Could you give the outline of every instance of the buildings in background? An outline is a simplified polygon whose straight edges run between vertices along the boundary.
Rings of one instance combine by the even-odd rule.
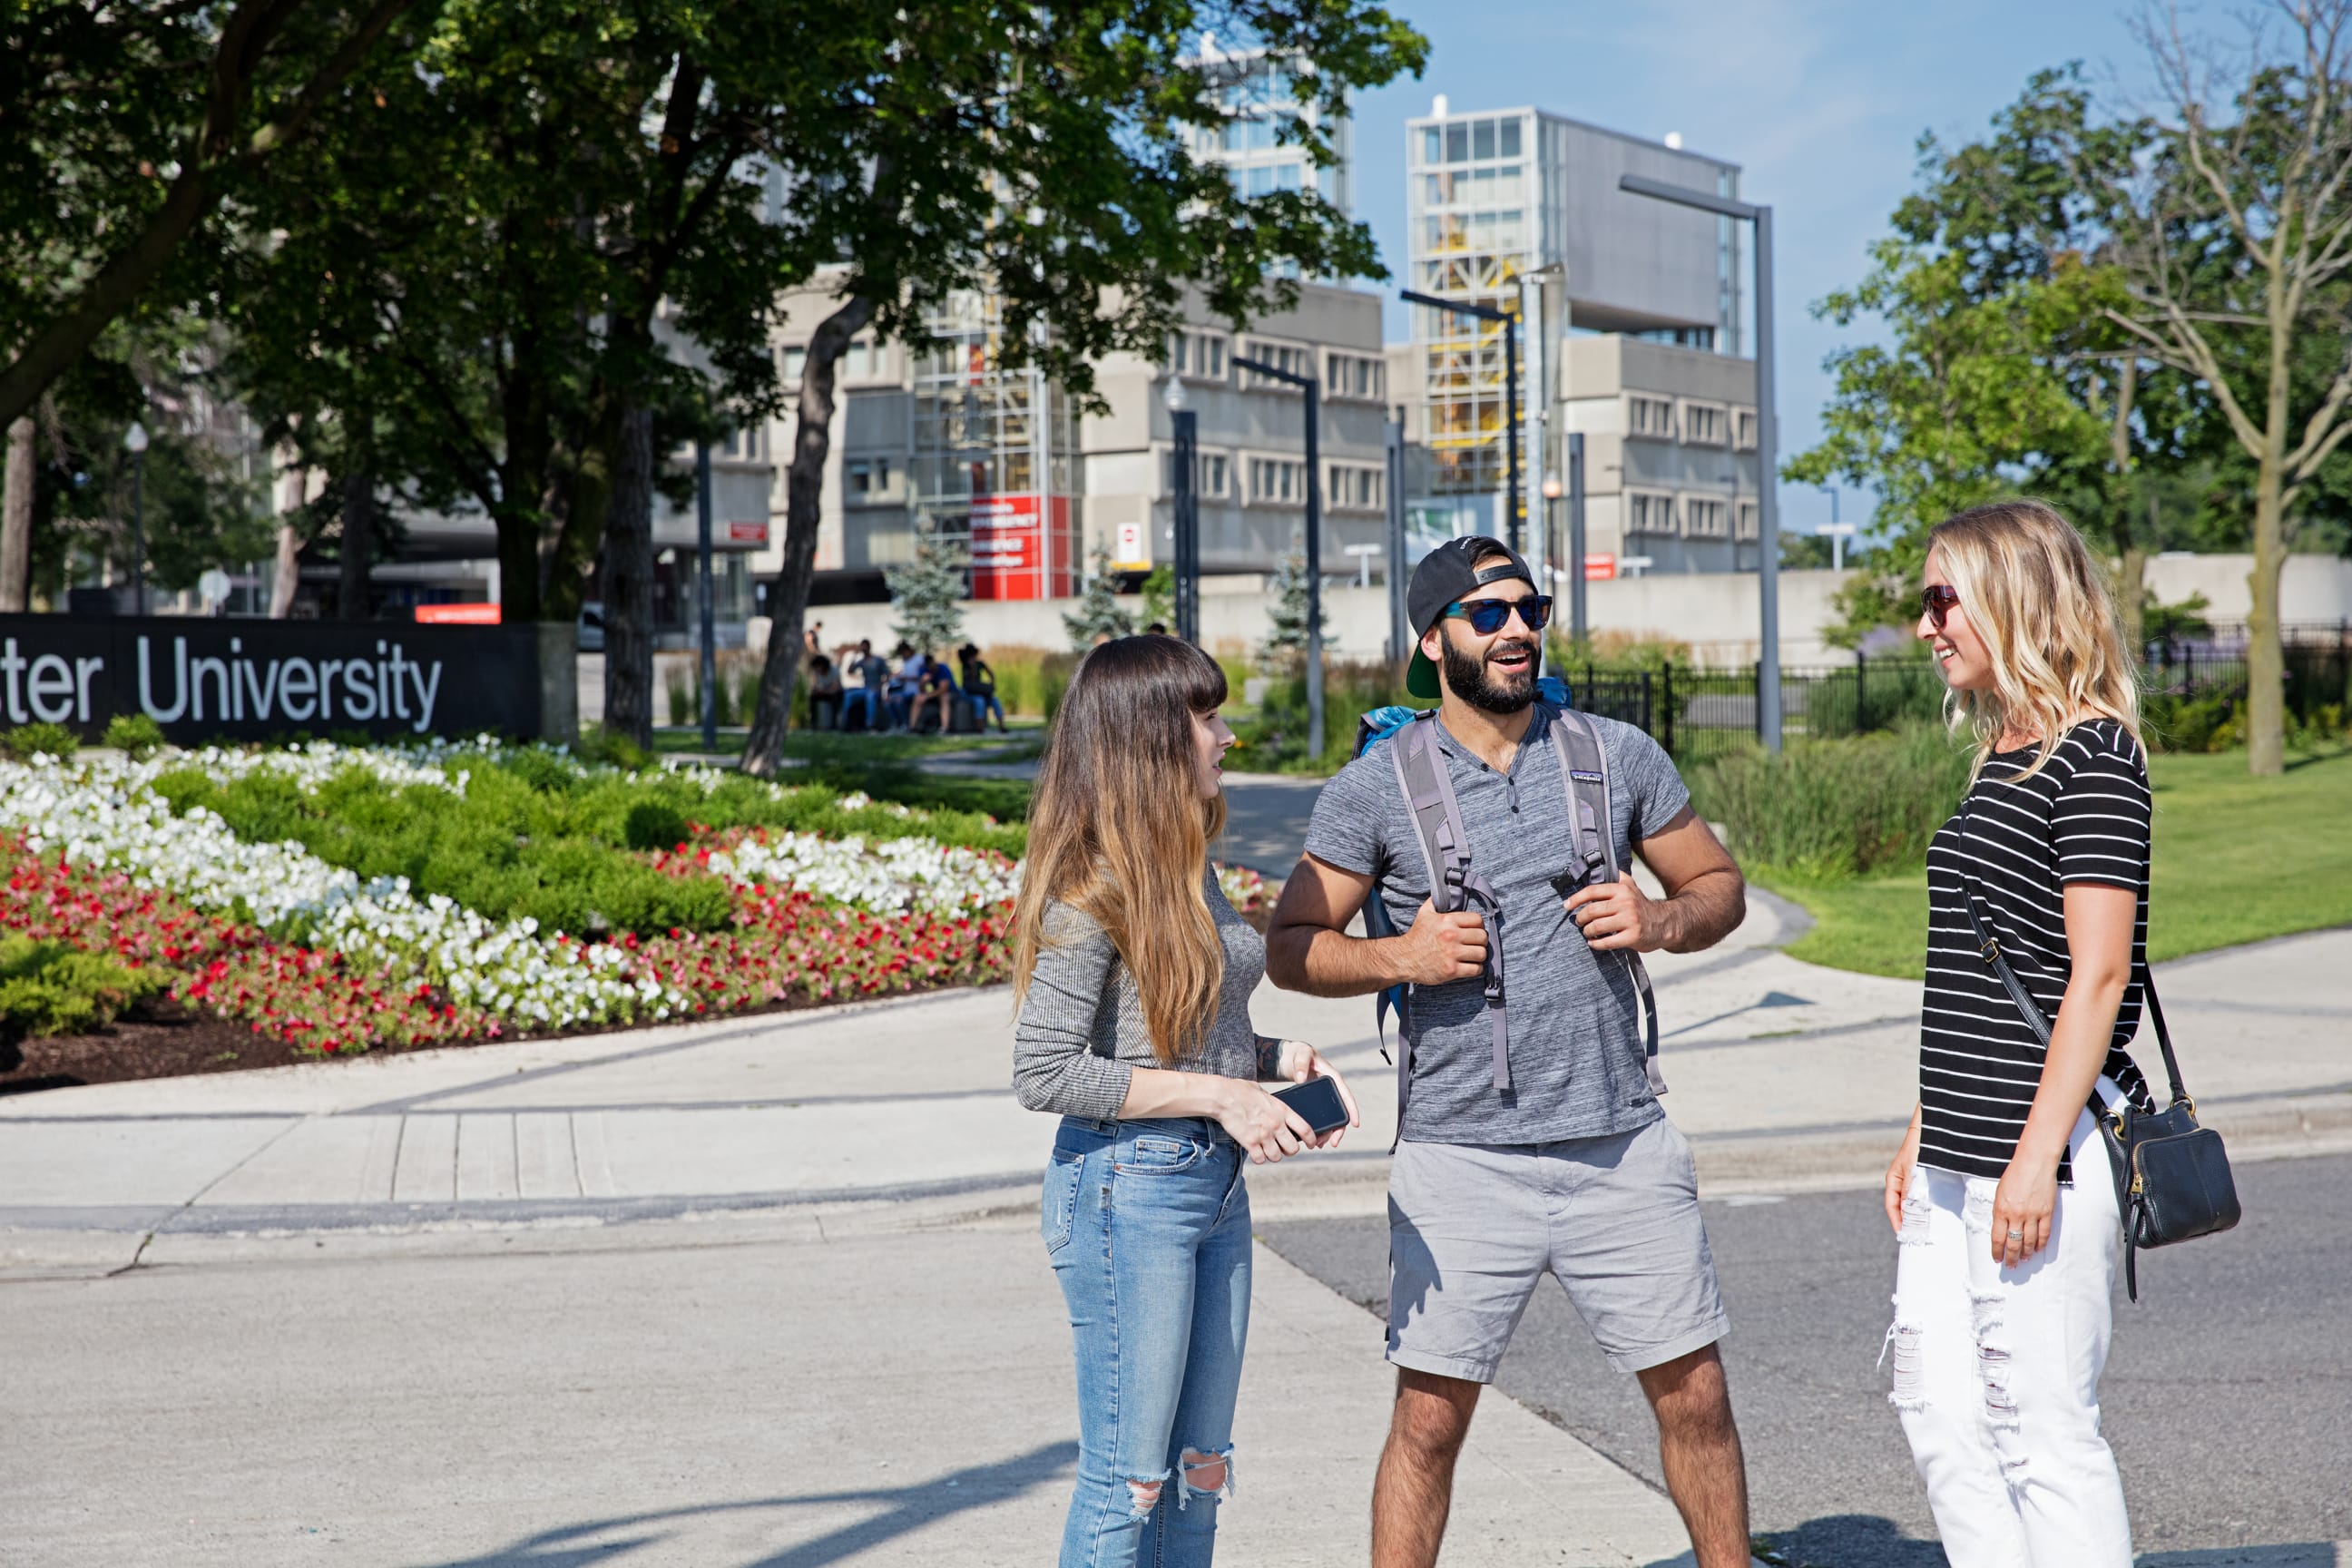
[[[1033,370],[1002,370],[985,300],[960,299],[936,328],[945,346],[917,350],[859,337],[844,361],[822,500],[815,603],[856,602],[887,597],[887,570],[913,559],[919,528],[927,527],[970,560],[977,599],[1066,596],[1099,549],[1122,574],[1139,574],[1170,558],[1173,527],[1171,387],[1196,416],[1202,568],[1213,573],[1267,573],[1303,550],[1306,490],[1303,395],[1237,365],[1244,358],[1323,377],[1319,444],[1328,568],[1349,569],[1349,545],[1382,545],[1386,501],[1381,427],[1387,384],[1379,295],[1305,280],[1297,307],[1235,332],[1191,300],[1158,356],[1115,353],[1097,363],[1095,383],[1109,411],[1087,416]],[[814,291],[792,300],[778,327],[780,363],[796,384],[809,336],[832,303]],[[779,468],[770,505],[777,521],[767,550],[750,561],[762,575],[781,564],[784,476]],[[787,439],[788,419],[770,431],[772,443]]]
[[[1237,368],[1236,355],[1324,376],[1321,451],[1327,561],[1335,572],[1351,564],[1346,546],[1381,544],[1385,500],[1381,422],[1388,384],[1379,295],[1326,281],[1303,280],[1297,307],[1236,332],[1191,299],[1160,355],[1112,354],[1097,366],[1097,387],[1109,412],[1087,416],[1034,370],[1004,368],[1001,323],[986,294],[960,294],[929,325],[934,342],[918,349],[859,337],[843,363],[823,501],[815,602],[852,602],[886,596],[887,568],[912,559],[919,531],[928,528],[970,562],[975,598],[1052,597],[1075,593],[1098,551],[1130,575],[1169,558],[1172,541],[1170,387],[1176,384],[1197,416],[1202,567],[1212,573],[1269,573],[1303,550],[1306,485],[1302,396]],[[1213,77],[1221,123],[1195,132],[1193,155],[1224,166],[1243,196],[1313,188],[1344,213],[1353,210],[1352,130],[1345,116],[1325,125],[1316,106],[1297,100],[1286,61],[1261,50],[1227,50],[1204,35],[1197,58]],[[776,329],[777,355],[788,389],[797,386],[809,340],[832,304],[822,285],[790,302]],[[1284,131],[1294,118],[1327,130],[1339,157],[1322,169]],[[781,564],[784,476],[776,473],[774,539],[751,563],[762,574]],[[789,440],[789,416],[769,433],[772,444]]]
[[[1553,563],[1561,558],[1559,507],[1545,508],[1533,476],[1564,472],[1564,435],[1587,433],[1588,551],[1658,571],[1725,571],[1754,566],[1755,549],[1739,550],[1743,517],[1752,541],[1757,470],[1744,234],[1732,221],[1622,193],[1618,177],[1628,173],[1726,195],[1738,195],[1738,166],[1530,108],[1454,112],[1444,96],[1407,126],[1408,288],[1496,310],[1521,310],[1522,279],[1533,279],[1520,336],[1521,476],[1528,538]],[[1411,342],[1390,353],[1411,441],[1421,448],[1412,507],[1420,533],[1506,532],[1507,380],[1504,328],[1454,311],[1414,305]]]

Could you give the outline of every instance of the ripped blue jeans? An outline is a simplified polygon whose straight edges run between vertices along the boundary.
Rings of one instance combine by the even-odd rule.
[[[1074,1336],[1081,1437],[1076,1479],[1059,1559],[1060,1568],[1204,1568],[1213,1561],[1218,1501],[1233,1489],[1231,1431],[1246,1337],[1251,1280],[1251,1226],[1241,1151],[1213,1121],[1198,1119],[1097,1121],[1066,1117],[1058,1131],[1043,1193],[1040,1227],[1065,1297]]]

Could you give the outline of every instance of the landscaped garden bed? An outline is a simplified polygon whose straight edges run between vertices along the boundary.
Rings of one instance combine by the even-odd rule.
[[[626,1026],[996,982],[1009,973],[1009,924],[1026,829],[976,813],[912,807],[821,783],[772,783],[706,767],[627,770],[548,747],[483,742],[398,748],[331,742],[0,763],[0,1090]],[[1252,872],[1222,873],[1235,904],[1262,921],[1272,890]]]

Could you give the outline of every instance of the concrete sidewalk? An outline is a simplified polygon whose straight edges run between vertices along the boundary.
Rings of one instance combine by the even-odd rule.
[[[143,1237],[266,1229],[568,1219],[611,1220],[874,1199],[1025,1192],[1052,1138],[1052,1120],[1022,1111],[1009,1095],[1010,993],[992,989],[744,1020],[184,1079],[92,1086],[0,1100],[0,1261],[126,1260]],[[1914,1096],[1917,986],[1803,965],[1776,949],[1790,932],[1790,911],[1764,897],[1734,939],[1705,954],[1655,956],[1670,1113],[1697,1148],[1708,1193],[1784,1192],[1875,1183]],[[2242,1159],[2352,1148],[2352,1008],[2335,977],[2352,972],[2352,931],[2311,934],[2164,965],[2164,988],[2199,1105]],[[1263,1212],[1377,1212],[1394,1123],[1391,1071],[1380,1058],[1370,1001],[1327,1002],[1265,988],[1254,1003],[1259,1028],[1318,1041],[1351,1079],[1366,1123],[1342,1148],[1253,1174]]]
[[[1063,1312],[1034,1237],[1034,1184],[1053,1128],[1010,1099],[1010,994],[998,989],[657,1030],[65,1090],[0,1100],[0,1265],[13,1340],[38,1352],[0,1356],[1,1557],[58,1564],[346,1562],[467,1568],[593,1561],[732,1565],[1036,1562],[1066,1498],[1073,1425]],[[1917,987],[1814,968],[1777,951],[1800,916],[1760,898],[1742,931],[1710,953],[1656,961],[1672,1113],[1697,1146],[1707,1196],[1874,1184],[1911,1104]],[[1228,1551],[1237,1562],[1361,1563],[1364,1501],[1390,1391],[1377,1322],[1262,1248]],[[2332,931],[2165,966],[2165,991],[2200,1106],[2241,1160],[2352,1147],[2352,1013],[2337,977],[2352,971],[2352,932]],[[1447,1562],[1647,1564],[1688,1561],[1668,1500],[1528,1410],[1496,1395],[1478,1420]],[[1344,1148],[1252,1173],[1257,1214],[1380,1213],[1394,1104],[1365,1001],[1330,1003],[1264,990],[1254,1004],[1259,1028],[1317,1040],[1351,1074],[1367,1121]],[[2289,1561],[2191,1553],[2180,1563]]]

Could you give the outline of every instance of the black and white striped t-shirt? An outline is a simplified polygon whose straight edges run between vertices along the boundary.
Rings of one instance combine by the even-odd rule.
[[[1979,950],[1965,910],[1963,871],[1975,887],[1979,915],[2047,1018],[2054,1020],[2071,975],[2062,893],[2068,883],[2095,882],[2131,889],[2138,894],[2132,957],[2136,968],[2145,955],[2152,797],[2143,757],[2122,724],[2102,719],[2071,728],[2042,771],[2019,783],[2036,753],[2030,748],[1990,755],[1958,812],[1937,833],[1929,850],[1930,925],[1921,1035],[1921,1164],[1966,1175],[2000,1178],[2013,1155],[2040,1081],[2045,1050]],[[2139,1105],[2149,1103],[2145,1082],[2123,1047],[2138,1030],[2143,988],[2136,977],[2127,984],[2115,1023],[2106,1072]],[[2057,1179],[2071,1183],[2072,1173],[2063,1159]]]

